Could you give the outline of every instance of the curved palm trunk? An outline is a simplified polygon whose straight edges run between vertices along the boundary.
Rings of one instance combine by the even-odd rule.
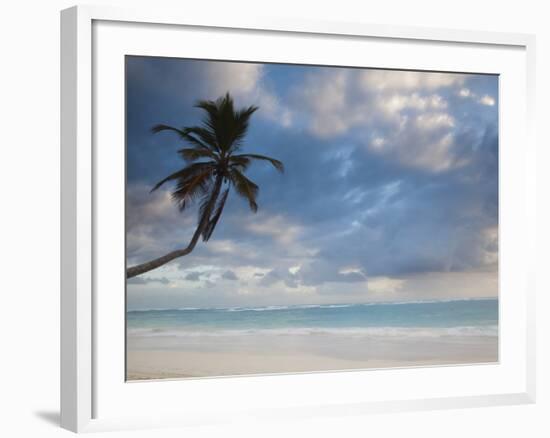
[[[175,259],[186,255],[192,252],[196,245],[204,228],[207,224],[220,192],[223,178],[221,176],[217,176],[213,190],[207,207],[187,247],[185,248],[173,251],[163,256],[135,266],[127,268],[126,277],[128,279],[152,270],[157,268]]]

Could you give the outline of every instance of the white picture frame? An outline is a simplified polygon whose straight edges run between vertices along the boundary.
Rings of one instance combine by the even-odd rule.
[[[61,189],[61,426],[75,432],[201,424],[247,418],[280,419],[322,415],[334,415],[527,403],[535,401],[534,281],[535,207],[535,144],[533,136],[535,38],[530,35],[387,26],[358,23],[313,22],[305,20],[244,18],[227,22],[222,16],[194,16],[190,11],[134,10],[95,6],[77,6],[61,12]],[[113,160],[113,169],[105,169],[95,150],[98,139],[105,139],[95,124],[101,123],[104,106],[96,88],[102,77],[109,76],[113,81],[103,88],[122,86],[117,76],[108,75],[96,62],[104,53],[107,61],[125,53],[124,38],[117,37],[117,25],[134,27],[132,40],[139,44],[139,26],[148,26],[152,33],[175,32],[180,29],[210,33],[234,32],[251,40],[265,34],[272,38],[335,38],[343,45],[353,41],[382,42],[398,46],[404,44],[429,50],[441,50],[449,45],[466,50],[482,50],[470,68],[458,69],[460,59],[435,59],[416,68],[422,69],[471,71],[475,64],[485,72],[501,74],[506,71],[510,80],[501,91],[501,125],[506,127],[504,142],[507,152],[501,160],[501,216],[505,230],[521,228],[521,238],[503,230],[508,255],[500,264],[500,286],[515,291],[500,297],[504,327],[500,332],[505,353],[499,364],[453,370],[449,367],[345,373],[208,379],[200,381],[130,384],[120,380],[120,370],[111,373],[105,360],[120,344],[105,338],[105,329],[118,334],[114,338],[121,340],[124,319],[122,313],[106,313],[105,303],[112,298],[105,296],[98,301],[98,290],[109,275],[101,267],[104,247],[101,234],[120,238],[120,230],[104,230],[97,208],[104,200],[102,185],[109,185],[108,176],[123,178],[124,167],[116,168],[118,160]],[[165,395],[170,404],[182,383],[187,385],[186,395],[194,391],[219,396],[223,392],[242,395],[233,400],[232,409],[224,409],[224,397],[217,404],[212,402],[184,404],[140,406],[140,397],[152,399]],[[434,388],[388,391],[384,397],[383,386],[369,396],[353,394],[350,389],[366,382],[377,372],[403,383],[412,377],[420,383],[434,381]],[[322,390],[289,403],[285,401],[284,387],[301,388],[307,392],[319,387],[319,377],[324,378]],[[438,379],[446,380],[457,379],[455,388],[435,390]],[[255,399],[253,406],[245,398],[270,391],[270,403]],[[140,54],[160,49],[160,43],[152,38]],[[380,60],[378,65],[395,68],[406,64],[385,65],[390,61]],[[115,119],[119,120],[120,106],[111,106]],[[476,389],[464,382],[487,382]],[[515,358],[506,355],[513,347],[519,349]],[[118,296],[109,308],[119,308],[121,300]],[[513,129],[505,122],[513,120],[512,116],[518,116]],[[512,102],[520,105],[510,113],[507,108]],[[106,23],[105,31],[98,31],[100,23]],[[509,184],[509,177],[513,172],[515,185]],[[170,54],[171,48],[164,46],[164,54]],[[105,40],[112,42],[106,50]]]

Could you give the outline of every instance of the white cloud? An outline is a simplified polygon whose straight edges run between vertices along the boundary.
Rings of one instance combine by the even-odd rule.
[[[224,63],[219,62],[209,64],[206,73],[212,88],[209,90],[215,98],[229,91],[241,105],[257,105],[260,109],[257,114],[281,125],[287,127],[292,125],[292,113],[290,109],[284,106],[280,100],[274,93],[270,91],[264,77],[264,67],[262,64],[242,63]]]
[[[447,102],[440,96],[436,94],[430,95],[426,97],[421,97],[418,93],[406,94],[395,94],[387,96],[379,96],[377,102],[378,106],[387,116],[392,117],[399,115],[400,112],[407,109],[412,109],[420,111],[443,109],[447,107]]]
[[[207,63],[206,74],[210,88],[213,94],[217,96],[229,91],[237,95],[246,95],[255,91],[262,77],[263,71],[263,67],[261,64],[221,62]]]
[[[481,97],[480,97],[469,89],[465,88],[463,88],[458,93],[460,97],[464,98],[468,98],[482,105],[490,106],[494,106],[496,103],[496,99],[491,96],[486,94]]]
[[[300,265],[295,265],[297,266],[292,266],[288,268],[288,271],[293,275],[295,275],[300,271],[301,267]]]
[[[227,239],[216,239],[209,242],[208,246],[209,250],[213,253],[232,254],[236,252],[237,248],[236,243],[231,240]]]
[[[494,106],[496,102],[494,98],[488,95],[484,95],[484,96],[480,98],[479,103],[483,105],[492,106]]]
[[[436,172],[444,171],[452,167],[457,167],[466,163],[461,160],[456,160],[453,156],[452,151],[454,144],[454,138],[452,134],[448,133],[433,142],[427,144],[427,146],[416,155],[411,163],[417,167]]]
[[[320,137],[328,137],[345,132],[356,123],[363,119],[363,111],[359,108],[360,104],[355,105],[356,111],[350,111],[351,107],[347,103],[347,97],[351,72],[344,70],[322,70],[318,73],[309,75],[304,83],[295,92],[295,98],[299,113],[306,114],[306,122],[312,132]],[[306,113],[302,112],[300,107],[305,107]]]
[[[386,90],[397,91],[408,91],[422,89],[431,91],[450,86],[463,84],[465,80],[466,76],[461,74],[406,71],[380,70],[369,70],[360,73],[360,84],[366,89],[371,90],[388,91]]]
[[[383,147],[386,143],[387,142],[385,138],[381,137],[376,137],[372,140],[371,145],[371,147],[379,150],[383,148]]]
[[[393,294],[403,289],[406,280],[387,277],[373,277],[368,279],[368,288],[369,292],[376,294],[380,294],[389,299],[388,294]]]
[[[417,127],[423,130],[431,130],[445,128],[450,128],[455,126],[455,122],[453,117],[448,114],[444,113],[427,113],[418,115],[415,120]]]
[[[451,87],[457,88],[456,93],[464,96],[472,94],[464,84],[469,75],[459,74],[373,70],[337,70],[326,69],[310,73],[301,88],[295,90],[294,101],[301,112],[303,120],[311,133],[324,139],[346,134],[351,130],[356,130],[365,147],[405,166],[419,168],[429,172],[439,172],[465,165],[456,148],[454,131],[456,122],[452,114],[448,113],[449,103],[442,93]]]
[[[456,150],[455,137],[453,130],[455,122],[451,116],[445,113],[429,113],[419,115],[411,121],[408,117],[402,121],[399,128],[389,132],[385,138],[376,137],[365,144],[372,152],[383,155],[389,159],[399,162],[404,166],[421,169],[429,172],[436,173],[463,166],[467,163]]]
[[[272,216],[265,214],[254,218],[245,224],[245,228],[252,233],[259,235],[272,237],[275,241],[282,245],[288,245],[296,241],[298,236],[302,231],[302,227],[297,224],[291,223],[288,219],[281,215]]]
[[[487,266],[495,266],[498,262],[498,239],[499,235],[498,231],[498,227],[495,226],[484,229],[481,234],[483,250],[482,259],[483,263]]]
[[[138,261],[133,258],[139,256],[141,261],[164,254],[175,246],[182,247],[186,246],[194,229],[195,215],[182,215],[172,201],[169,189],[162,188],[150,194],[150,187],[143,184],[132,184],[127,186],[126,199],[127,255],[130,265]]]

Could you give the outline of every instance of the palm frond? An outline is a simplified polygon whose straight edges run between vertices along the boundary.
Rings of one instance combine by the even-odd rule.
[[[192,145],[201,149],[215,151],[217,150],[216,146],[211,144],[203,139],[199,139],[194,135],[192,135],[193,131],[198,128],[191,127],[187,127],[184,131],[185,134],[183,138]]]
[[[206,116],[202,120],[203,128],[199,128],[212,134],[219,149],[220,147],[220,139],[217,134],[218,127],[219,113],[218,103],[222,100],[218,98],[218,101],[204,100],[198,101],[195,105],[196,108],[200,108],[206,112]]]
[[[231,131],[228,136],[229,147],[228,148],[231,152],[238,150],[242,144],[242,142],[248,131],[249,123],[250,118],[254,112],[258,110],[258,107],[254,106],[250,106],[234,113],[233,118],[234,118]]]
[[[191,165],[177,171],[158,182],[151,190],[151,192],[156,190],[165,183],[172,180],[181,179],[186,179],[192,177],[197,174],[208,169],[208,170],[212,171],[212,170],[216,164],[215,162],[203,162],[199,163],[195,163]]]
[[[180,129],[168,125],[160,124],[156,124],[158,125],[154,125],[151,129],[152,133],[156,133],[164,131],[172,131],[177,133],[180,137],[184,138],[185,134],[184,130]]]
[[[260,160],[264,160],[270,162],[280,173],[284,172],[284,166],[282,162],[273,158],[262,155],[256,154],[240,154],[238,155],[233,155],[232,158],[235,159],[239,159],[244,158],[242,159]]]
[[[209,192],[212,186],[213,172],[210,170],[206,170],[190,178],[186,179],[178,180],[176,188],[171,195],[173,200],[178,204],[180,211],[182,211],[199,196],[203,196]]]
[[[204,129],[214,134],[218,146],[221,151],[229,152],[238,149],[248,129],[248,123],[251,116],[259,107],[251,106],[238,111],[235,110],[233,99],[228,92],[223,96],[215,101],[207,100],[199,101],[195,106],[205,111],[206,115],[202,122]]]
[[[186,128],[187,134],[194,138],[195,142],[202,144],[206,148],[210,150],[216,151],[220,150],[216,136],[215,132],[210,129],[206,129],[202,127],[197,126]],[[197,139],[192,136],[196,136],[200,139]]]
[[[216,101],[208,100],[199,100],[195,105],[196,108],[198,108],[202,109],[207,112],[211,119],[215,119],[217,116],[218,112],[218,108],[223,100],[226,96],[224,96],[224,98],[221,98]]]
[[[158,124],[153,126],[151,130],[154,133],[158,133],[164,131],[171,131],[177,133],[179,137],[193,145],[203,149],[217,151],[215,136],[206,132],[202,132],[204,128],[196,127],[186,127],[179,129],[168,125]],[[198,139],[195,135],[199,137]]]
[[[231,182],[232,182],[238,194],[247,200],[252,211],[256,212],[258,208],[256,201],[257,196],[259,191],[259,187],[252,181],[245,176],[237,169],[232,169],[230,173]]]
[[[242,172],[246,171],[251,163],[251,159],[244,157],[239,157],[232,155],[231,155],[229,159],[229,166],[232,168],[236,168]]]
[[[207,149],[199,148],[184,148],[179,150],[178,149],[178,154],[185,160],[191,162],[195,161],[202,158],[209,158],[218,161],[219,159],[219,155]]]

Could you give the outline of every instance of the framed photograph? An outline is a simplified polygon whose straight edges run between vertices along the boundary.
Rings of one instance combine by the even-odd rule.
[[[75,432],[216,423],[243,418],[270,419],[534,402],[535,397],[533,247],[535,239],[535,146],[532,138],[534,37],[527,35],[269,19],[233,22],[172,12],[122,10],[100,7],[76,7],[62,11],[62,329],[62,426]]]

